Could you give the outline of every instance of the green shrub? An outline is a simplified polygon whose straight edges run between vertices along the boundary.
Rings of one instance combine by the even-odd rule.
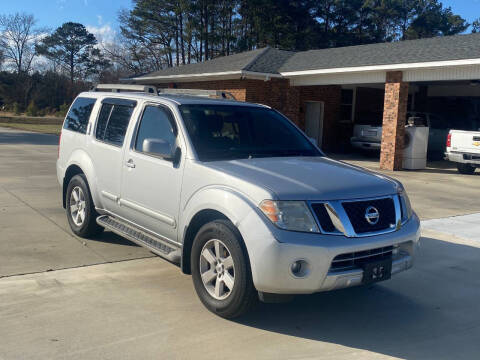
[[[38,114],[38,109],[34,101],[32,100],[29,104],[26,110],[26,115],[31,116],[37,116]]]
[[[15,102],[12,107],[12,109],[15,115],[20,115],[21,113],[21,109],[18,103],[16,102]]]
[[[69,107],[70,106],[65,103],[63,103],[59,108],[58,115],[62,116],[62,117],[66,116],[67,113],[69,108]]]

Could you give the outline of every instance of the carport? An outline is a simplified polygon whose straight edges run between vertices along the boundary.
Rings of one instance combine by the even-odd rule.
[[[430,125],[429,149],[437,149],[436,156],[443,149],[449,129],[475,130],[480,127],[480,38],[474,34],[449,37],[321,50],[299,53],[290,58],[285,66],[295,63],[296,69],[304,64],[311,69],[307,70],[281,72],[295,87],[337,85],[341,87],[341,102],[336,132],[340,134],[340,142],[346,144],[352,135],[355,124],[361,122],[362,115],[366,113],[381,115],[381,141],[380,168],[388,170],[402,170],[402,162],[407,114],[418,116],[428,112],[434,120]],[[345,66],[332,68],[321,68],[334,59],[336,63]],[[307,58],[312,61],[307,65]]]
[[[296,52],[265,48],[214,59],[201,63],[183,65],[128,79],[130,82],[155,85],[161,87],[220,90],[234,94],[237,100],[266,104],[285,114],[310,136],[315,138],[324,150],[331,152],[348,149],[355,125],[362,121],[362,112],[378,113],[381,127],[381,137],[378,141],[381,147],[380,168],[388,170],[402,170],[406,120],[408,112],[430,112],[443,115],[443,120],[435,121],[439,128],[430,131],[439,133],[435,138],[441,148],[448,128],[470,129],[478,128],[480,85],[480,33],[415,40]]]

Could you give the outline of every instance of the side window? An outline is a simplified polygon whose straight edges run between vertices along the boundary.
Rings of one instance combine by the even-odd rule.
[[[97,99],[89,98],[77,98],[74,102],[69,111],[66,117],[63,128],[66,129],[84,134],[86,133],[87,128],[90,116],[94,105]]]
[[[100,111],[97,122],[96,133],[96,138],[103,141],[106,127],[113,105],[109,104],[103,104]]]
[[[134,107],[130,105],[118,104],[104,103],[99,113],[95,135],[97,139],[117,146],[122,146],[126,132]]]
[[[145,139],[150,139],[163,140],[173,147],[175,143],[176,137],[174,128],[172,126],[173,119],[169,111],[160,107],[154,106],[147,106],[144,111],[137,134],[137,138],[135,144],[135,150],[141,152],[142,152],[142,146]]]
[[[106,128],[104,137],[104,141],[115,145],[122,146],[131,115],[133,111],[132,107],[123,106],[119,105],[114,105]]]

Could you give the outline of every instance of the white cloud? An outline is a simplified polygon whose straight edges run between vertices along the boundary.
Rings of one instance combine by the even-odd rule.
[[[112,42],[114,39],[116,35],[116,31],[109,25],[111,24],[107,24],[98,26],[87,25],[86,27],[89,32],[95,35],[95,36],[100,43]]]
[[[102,15],[97,15],[97,20],[99,25],[102,25],[103,23],[103,19]]]
[[[57,0],[56,2],[59,9],[62,10],[63,10],[66,3],[66,0]]]

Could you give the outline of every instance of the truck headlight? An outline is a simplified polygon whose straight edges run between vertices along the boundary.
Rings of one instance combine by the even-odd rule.
[[[402,187],[398,191],[401,209],[401,219],[402,223],[406,222],[407,221],[411,218],[413,212],[412,211],[411,204],[408,196],[406,192]]]
[[[279,228],[292,231],[311,232],[319,232],[318,227],[307,205],[304,201],[283,201],[263,200],[259,206],[260,210]]]

